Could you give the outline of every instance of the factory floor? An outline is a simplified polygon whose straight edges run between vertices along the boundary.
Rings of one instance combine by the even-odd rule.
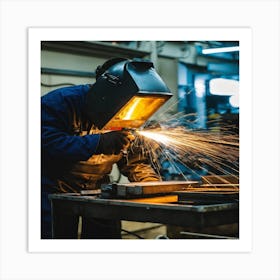
[[[214,238],[217,239],[238,238],[239,234],[239,224],[237,223],[232,224],[215,226],[201,229],[190,227],[183,227],[150,223],[144,223],[134,222],[122,221],[122,229],[129,232],[122,232],[122,239],[137,239],[141,238],[146,239],[210,239]]]
[[[182,227],[178,226],[166,225],[155,223],[143,222],[121,221],[122,231],[122,239],[196,239],[229,238],[238,238],[239,234],[239,224],[237,223],[226,225],[215,226],[201,229],[190,227]],[[81,229],[81,219],[80,221],[78,231],[78,239],[80,239]]]
[[[154,223],[143,222],[139,222],[121,221],[122,233],[122,239],[153,239],[162,238],[162,236],[166,236],[167,229],[165,225]],[[82,221],[80,216],[80,218],[78,228],[78,239],[80,239],[81,233]]]

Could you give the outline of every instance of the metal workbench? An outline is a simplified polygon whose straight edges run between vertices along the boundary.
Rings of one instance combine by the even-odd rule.
[[[107,219],[111,219],[144,222],[148,222],[189,227],[193,227],[202,228],[227,224],[239,223],[239,204],[234,202],[230,203],[222,203],[203,205],[193,205],[173,203],[157,203],[137,202],[126,199],[108,199],[100,198],[96,195],[83,195],[76,193],[67,193],[65,194],[53,194],[49,196],[52,207],[52,220],[53,238],[63,238],[64,221],[66,216],[70,216],[75,217],[80,216]]]

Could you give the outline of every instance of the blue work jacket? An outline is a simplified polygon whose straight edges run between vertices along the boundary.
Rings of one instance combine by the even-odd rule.
[[[80,85],[57,89],[41,97],[41,158],[42,186],[54,188],[60,192],[74,192],[83,189],[94,189],[98,187],[97,182],[102,182],[111,171],[114,163],[117,164],[122,174],[128,177],[129,181],[157,181],[161,179],[149,163],[147,157],[142,153],[130,153],[129,159],[124,159],[122,155],[96,155],[95,152],[99,143],[100,134],[92,126],[85,114],[85,105],[86,97],[91,85]]]

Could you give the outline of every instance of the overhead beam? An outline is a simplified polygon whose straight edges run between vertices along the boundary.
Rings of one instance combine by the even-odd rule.
[[[54,51],[66,53],[70,53],[89,56],[102,57],[119,57],[132,58],[136,57],[141,58],[150,55],[150,52],[142,51],[129,48],[125,47],[116,46],[108,43],[100,42],[78,41],[41,41],[41,50]]]

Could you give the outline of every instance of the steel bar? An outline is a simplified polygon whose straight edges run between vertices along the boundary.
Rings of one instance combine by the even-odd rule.
[[[180,234],[192,236],[195,236],[207,238],[222,239],[238,239],[235,237],[226,236],[216,235],[208,234],[200,233],[190,232],[182,231],[184,232],[180,232]]]

